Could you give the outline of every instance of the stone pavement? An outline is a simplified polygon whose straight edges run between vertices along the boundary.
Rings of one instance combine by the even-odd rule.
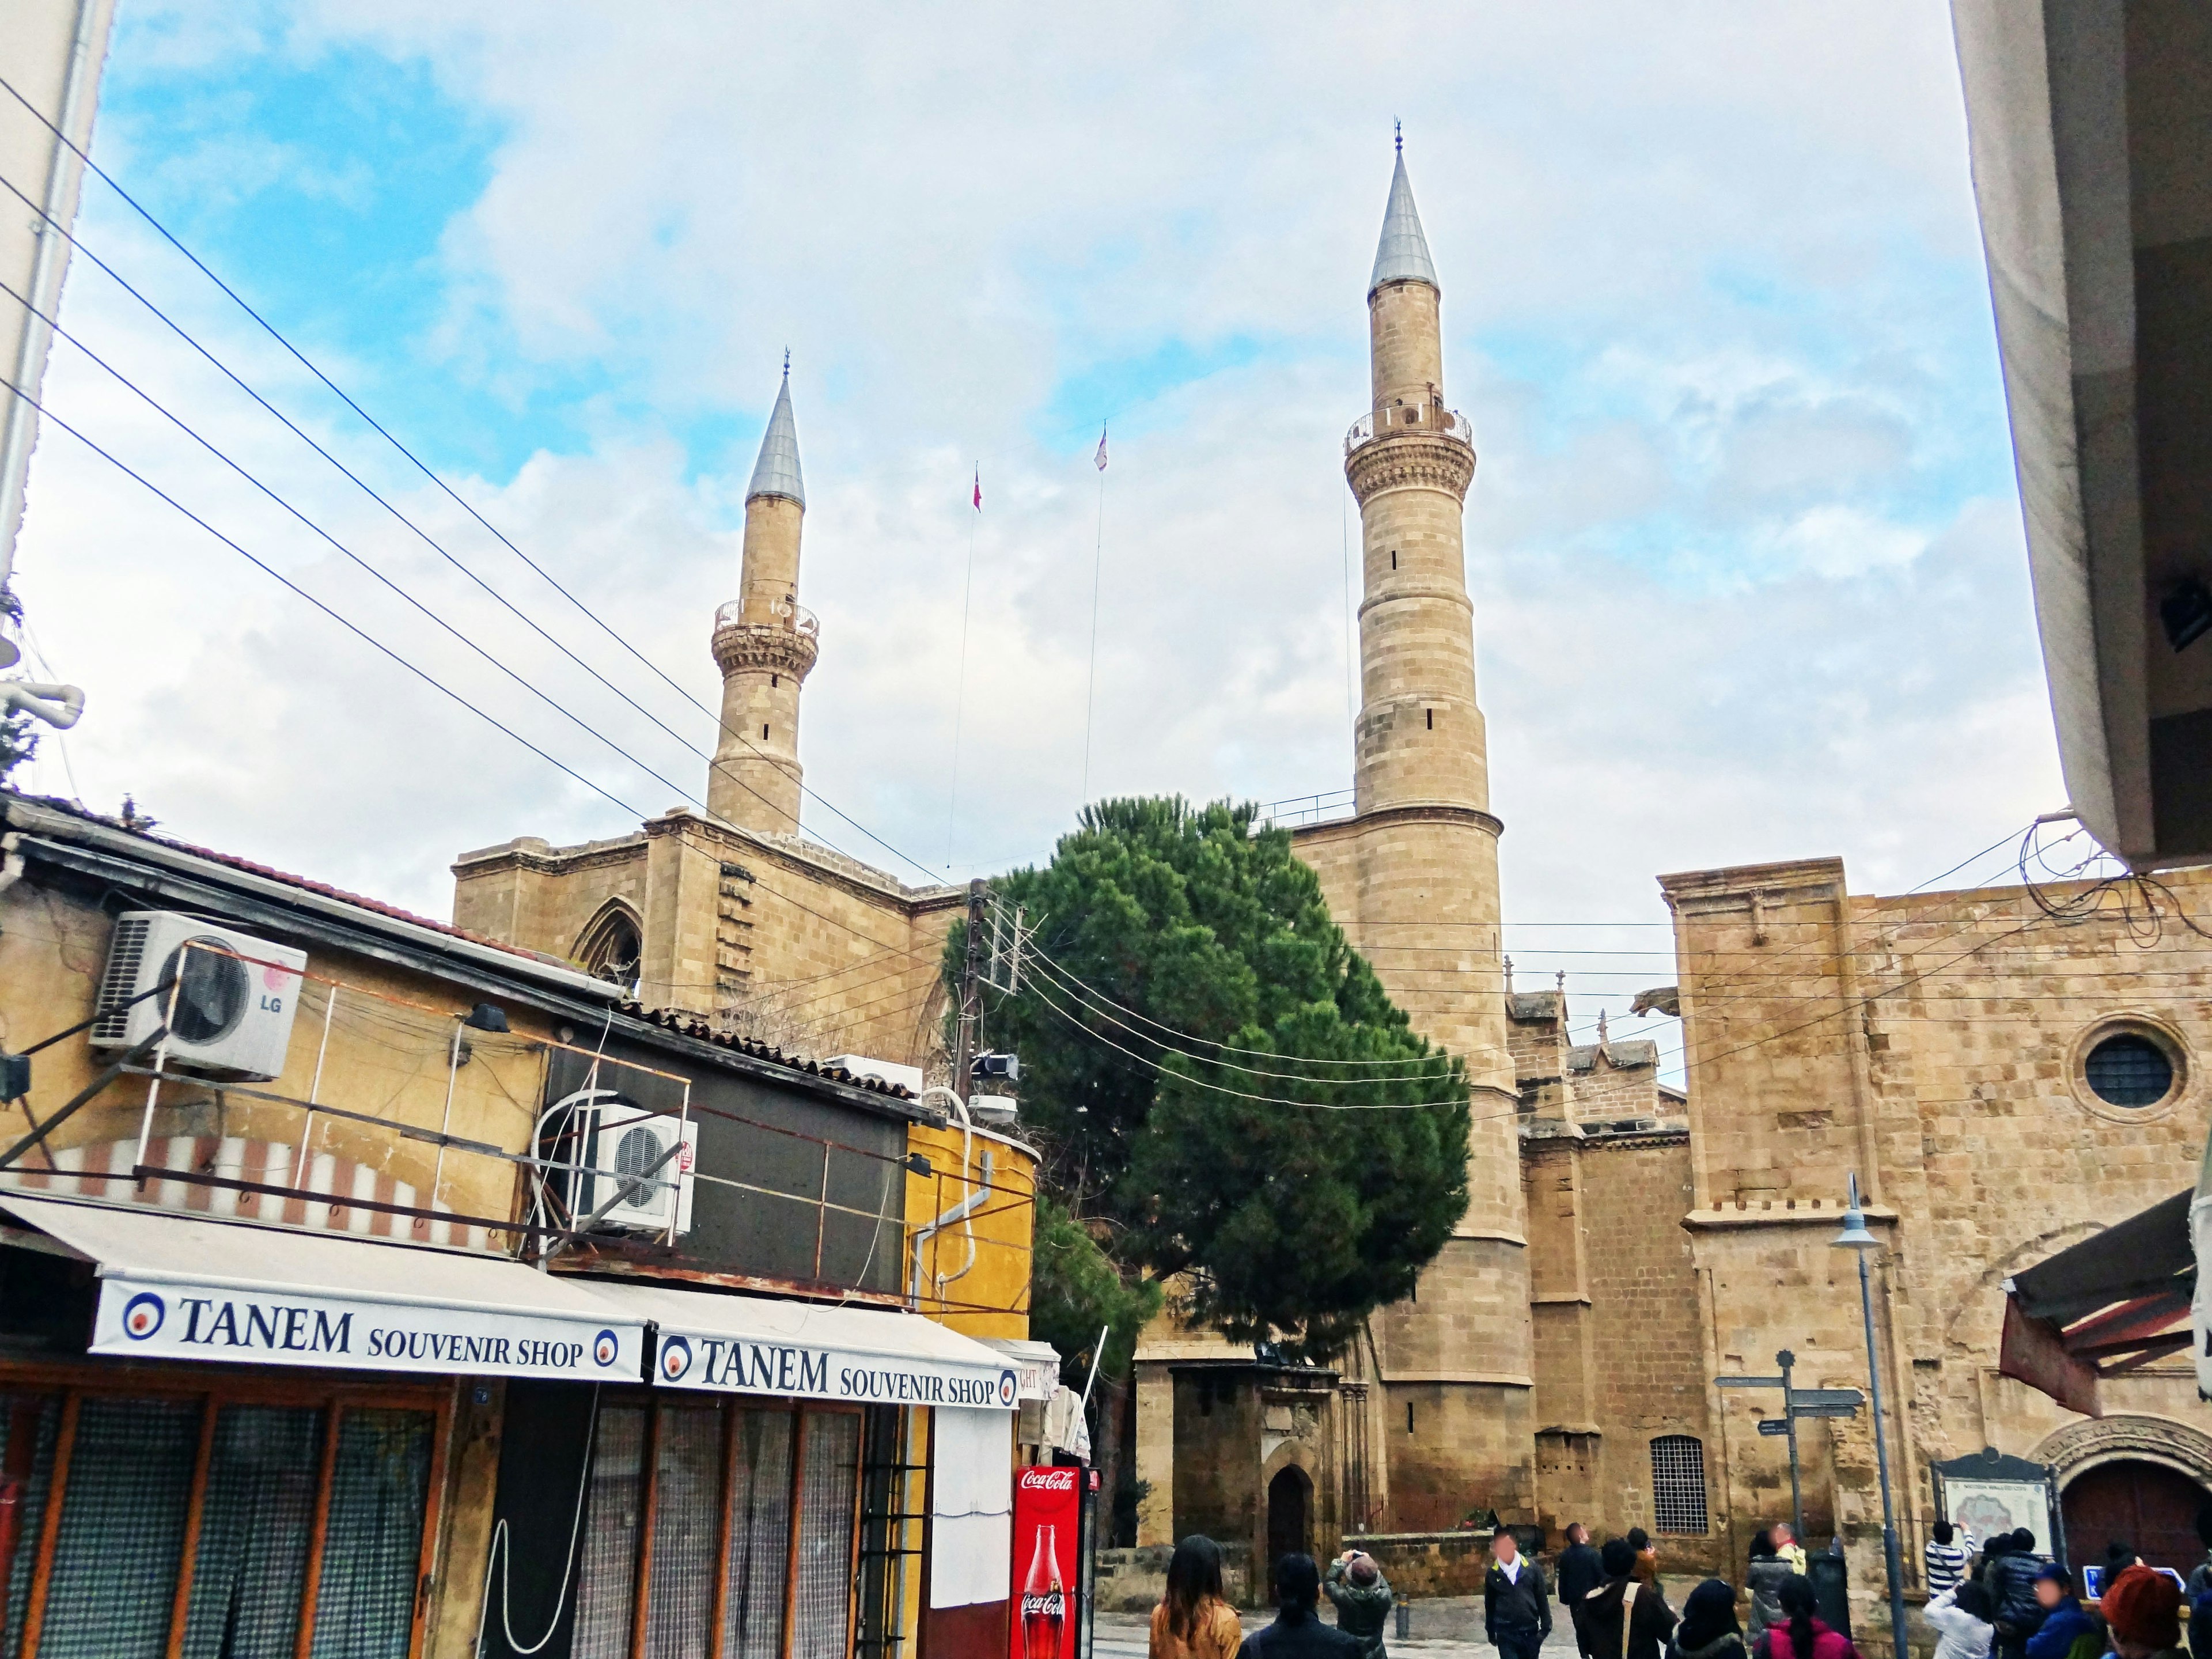
[[[1497,1652],[1482,1637],[1482,1605],[1480,1596],[1417,1601],[1411,1608],[1412,1637],[1403,1641],[1386,1636],[1387,1652],[1411,1659],[1497,1659]],[[1093,1659],[1146,1659],[1148,1647],[1148,1615],[1102,1613],[1096,1617]],[[1555,1620],[1553,1632],[1542,1649],[1542,1659],[1576,1659],[1571,1632],[1564,1620]],[[1273,1614],[1249,1611],[1242,1616],[1248,1632],[1270,1622]],[[1333,1622],[1333,1613],[1324,1605],[1323,1621]]]

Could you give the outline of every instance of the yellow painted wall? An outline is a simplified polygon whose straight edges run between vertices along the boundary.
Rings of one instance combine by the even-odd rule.
[[[933,1219],[957,1206],[981,1186],[983,1160],[988,1154],[993,1165],[983,1201],[963,1224],[952,1224],[921,1246],[924,1292],[918,1307],[927,1316],[971,1337],[1027,1338],[1036,1158],[1029,1147],[979,1130],[974,1137],[966,1179],[963,1179],[963,1134],[957,1124],[941,1131],[921,1124],[909,1127],[908,1146],[927,1159],[933,1171],[927,1176],[908,1174],[906,1194],[907,1255],[904,1272],[911,1283],[916,1242]]]

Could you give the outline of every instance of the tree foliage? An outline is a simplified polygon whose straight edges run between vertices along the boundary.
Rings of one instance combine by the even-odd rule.
[[[1291,1356],[1318,1357],[1340,1348],[1373,1307],[1406,1297],[1465,1208],[1468,1121],[1462,1067],[1419,1036],[1328,916],[1317,880],[1279,830],[1255,827],[1254,807],[1139,798],[1092,806],[1043,869],[1022,870],[993,884],[1002,902],[1027,911],[1043,959],[1026,962],[1017,995],[985,994],[988,1042],[1021,1053],[1024,1121],[1046,1146],[1046,1182],[1073,1218],[1099,1221],[1123,1274],[1182,1275],[1191,1316],[1237,1340],[1271,1341]],[[965,935],[957,927],[945,961],[956,978]]]
[[[1107,1332],[1102,1374],[1118,1376],[1127,1370],[1141,1328],[1160,1310],[1164,1294],[1157,1280],[1128,1278],[1091,1235],[1091,1229],[1048,1194],[1039,1194],[1033,1229],[1030,1335],[1048,1343],[1063,1357],[1063,1382],[1079,1390],[1085,1385],[1088,1361],[1099,1343],[1102,1328]]]

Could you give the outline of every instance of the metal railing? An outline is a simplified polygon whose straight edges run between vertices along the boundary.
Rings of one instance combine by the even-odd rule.
[[[1472,428],[1466,416],[1459,411],[1429,404],[1395,404],[1371,412],[1353,423],[1344,442],[1346,455],[1382,437],[1413,434],[1440,437],[1473,447]]]
[[[1356,790],[1348,787],[1339,790],[1293,798],[1262,805],[1255,821],[1255,827],[1292,828],[1352,817],[1356,809]]]
[[[802,637],[814,638],[818,635],[819,623],[815,613],[790,599],[775,601],[770,607],[770,617]],[[717,629],[746,625],[744,599],[728,601],[717,608],[714,625]]]

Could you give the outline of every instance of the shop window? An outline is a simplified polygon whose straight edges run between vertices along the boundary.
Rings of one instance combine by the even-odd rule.
[[[7,1611],[1,1659],[34,1650],[45,1659],[183,1654],[195,1659],[406,1659],[413,1649],[440,1394],[411,1388],[389,1391],[415,1408],[386,1409],[306,1393],[295,1381],[276,1385],[247,1382],[151,1398],[72,1389],[48,1395],[0,1395],[0,1494],[15,1501],[0,1513],[0,1576]]]
[[[1698,1438],[1685,1435],[1667,1435],[1650,1442],[1654,1528],[1662,1533],[1704,1534],[1709,1530],[1702,1443]]]
[[[591,1430],[581,1523],[576,1529],[572,1659],[693,1659],[720,1619],[723,1659],[846,1659],[860,1628],[870,1624],[856,1607],[856,1584],[866,1577],[860,1547],[864,1529],[884,1535],[878,1553],[892,1553],[884,1516],[863,1521],[861,1495],[863,1414],[844,1408],[743,1404],[704,1399],[631,1396],[602,1399]],[[506,1643],[488,1645],[490,1655],[519,1651],[560,1613],[552,1601],[524,1608]],[[895,1464],[904,1423],[894,1410],[881,1430]],[[896,1480],[881,1480],[885,1504],[900,1504]],[[566,1535],[571,1518],[564,1507],[556,1531]],[[492,1595],[502,1593],[495,1565]]]

